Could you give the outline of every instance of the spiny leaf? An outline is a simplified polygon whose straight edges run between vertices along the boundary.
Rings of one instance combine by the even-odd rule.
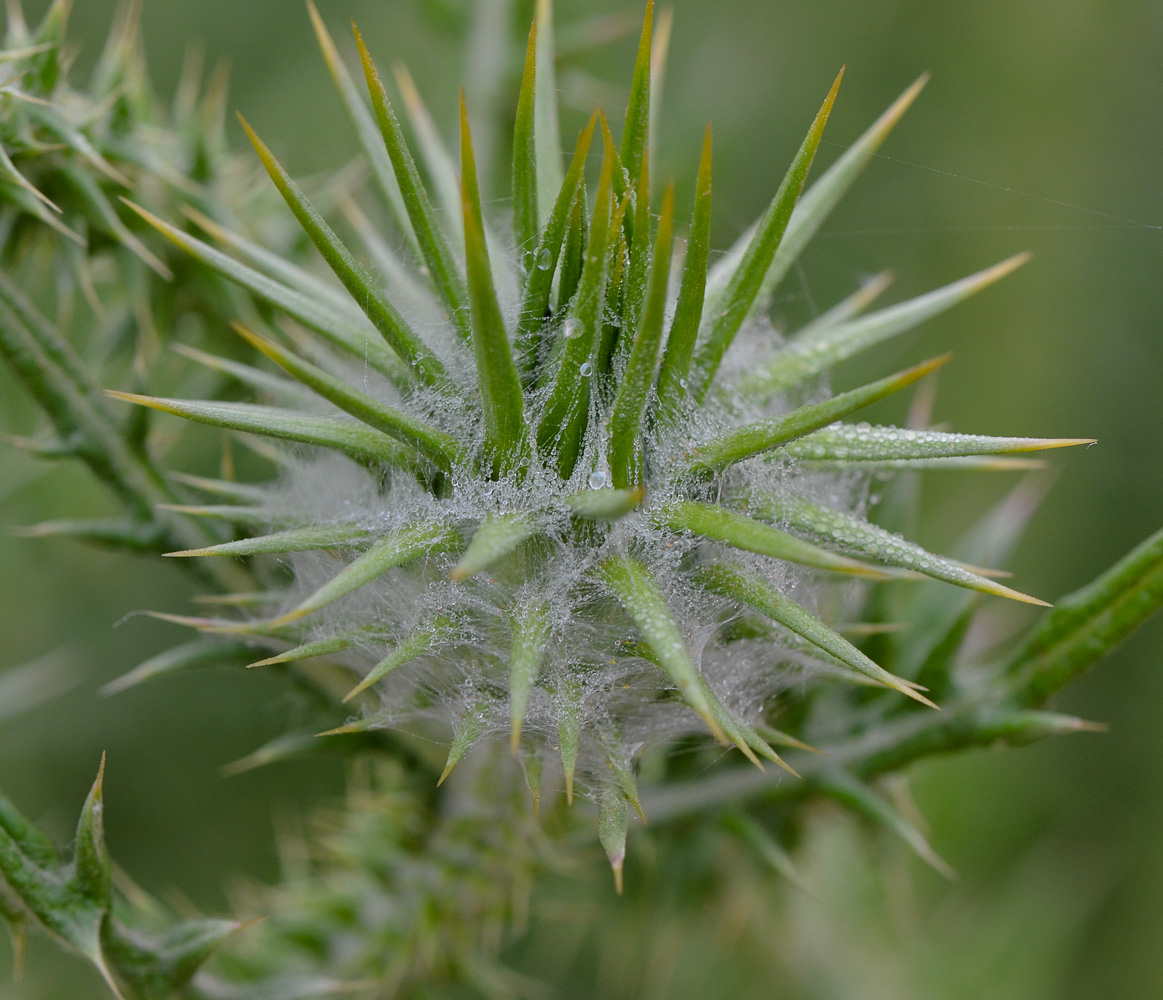
[[[608,277],[601,316],[601,327],[594,369],[599,377],[596,391],[600,406],[607,406],[614,391],[611,377],[624,369],[631,346],[631,332],[623,329],[624,324],[621,318],[626,308],[627,248],[624,234],[614,232],[607,246],[607,263]],[[615,221],[625,222],[632,196],[627,192],[615,211]]]
[[[563,186],[560,131],[558,120],[558,99],[555,66],[553,15],[552,0],[536,0],[535,24],[536,28],[536,59],[537,69],[534,87],[534,127],[538,197],[541,227],[547,227],[550,208]]]
[[[756,724],[756,732],[774,745],[792,748],[815,754],[824,754],[825,752],[787,733],[765,724]]]
[[[61,214],[61,209],[27,179],[14,164],[4,147],[0,144],[0,180],[16,185],[28,193],[38,202],[47,207],[57,214]]]
[[[650,68],[650,107],[648,127],[649,131],[647,150],[652,159],[656,151],[658,126],[661,117],[662,97],[666,74],[674,17],[674,7],[664,7],[659,14],[658,20],[652,31],[653,39]]]
[[[691,464],[694,469],[703,468],[716,471],[802,437],[904,388],[947,363],[952,356],[947,354],[849,392],[842,393],[820,403],[803,406],[786,414],[769,418],[728,431],[699,448]]]
[[[583,177],[570,209],[558,273],[557,304],[556,312],[560,314],[569,305],[576,304],[575,299],[581,280],[590,231],[590,221],[587,214],[588,196],[585,181]],[[558,342],[554,347],[553,355],[557,355]]]
[[[253,654],[255,648],[242,642],[202,638],[166,650],[146,660],[131,670],[103,686],[100,693],[107,696],[119,693],[146,681],[199,668],[247,662]]]
[[[359,751],[375,745],[372,740],[336,740],[324,738],[308,729],[280,734],[245,756],[223,766],[222,775],[230,777],[273,764],[293,760],[324,756],[341,755]]]
[[[64,537],[97,545],[141,552],[158,552],[159,548],[164,548],[168,539],[164,526],[155,521],[136,521],[125,518],[95,518],[82,520],[54,520],[26,527],[22,526],[10,528],[8,533],[20,537],[39,538]]]
[[[269,491],[263,486],[229,480],[200,476],[177,472],[169,472],[167,476],[174,481],[215,496],[225,498],[238,503],[264,504],[270,499]]]
[[[530,696],[535,685],[550,633],[549,608],[544,604],[537,604],[519,609],[511,618],[512,638],[510,653],[509,690],[512,752],[516,754],[520,744],[521,733]]]
[[[555,467],[562,479],[569,479],[580,455],[585,425],[589,414],[590,387],[607,274],[608,241],[612,227],[610,216],[612,159],[608,151],[603,161],[590,235],[580,283],[571,303],[563,331],[565,339],[556,374],[537,429],[538,453]]]
[[[663,593],[645,565],[628,556],[615,556],[605,560],[597,566],[600,576],[631,617],[643,638],[657,656],[659,665],[677,687],[687,704],[700,715],[715,738],[723,742],[726,737],[705,694],[679,628],[667,606]]]
[[[687,383],[704,306],[710,239],[712,176],[712,148],[711,127],[707,124],[696,183],[695,201],[686,258],[681,285],[658,377],[659,411],[663,419],[672,420],[686,394]]]
[[[668,186],[664,198],[654,254],[654,260],[645,310],[636,331],[628,363],[615,395],[610,424],[609,458],[612,482],[615,488],[624,489],[638,486],[643,475],[641,441],[648,397],[654,378],[665,313],[671,253],[674,198],[674,186]]]
[[[603,112],[599,109],[598,118],[601,130],[604,148],[610,151],[612,161],[611,182],[614,202],[620,201],[625,196],[633,179],[626,171],[622,163],[617,144],[613,137],[608,121]]]
[[[1047,738],[1084,732],[1107,732],[1107,725],[1059,713],[1031,710],[1020,710],[988,714],[980,719],[975,735],[980,744],[987,745],[1001,741],[1010,746],[1028,746]]]
[[[719,564],[700,569],[695,576],[703,586],[716,593],[754,608],[833,656],[851,670],[931,707],[937,707],[905,681],[891,674],[873,662],[850,643],[808,612],[800,605],[783,595],[765,580],[739,567]]]
[[[379,431],[349,420],[305,415],[292,410],[243,403],[182,400],[147,396],[108,390],[110,396],[203,423],[238,431],[336,449],[360,461],[381,461],[395,467],[415,468],[418,456]]]
[[[480,524],[462,558],[448,575],[455,581],[462,581],[482,571],[517,548],[519,544],[539,531],[535,521],[526,514],[512,513],[490,515]]]
[[[304,660],[340,652],[350,648],[358,633],[322,639],[296,646],[279,654],[249,663],[248,667],[254,668]]]
[[[695,380],[693,398],[702,400],[717,371],[726,350],[741,326],[758,294],[803,187],[843,76],[842,68],[760,224],[726,290],[721,308],[715,315],[706,317],[703,324],[707,331],[705,342],[698,352],[692,376]]]
[[[43,869],[52,869],[60,864],[59,852],[51,840],[38,828],[23,816],[15,806],[4,796],[0,793],[0,837],[5,838],[3,850],[7,860],[9,850],[13,847],[25,856],[24,858]],[[9,865],[5,859],[3,872],[6,877],[12,877]]]
[[[386,204],[398,229],[420,257],[420,252],[395,174],[374,118],[367,108],[344,64],[334,43],[312,1],[308,0],[308,8],[316,35],[330,74],[350,122],[371,167]]]
[[[410,219],[424,259],[438,291],[450,312],[454,322],[466,337],[469,333],[467,319],[464,313],[465,289],[459,268],[440,226],[403,135],[401,128],[368,50],[358,29],[352,25],[376,116],[401,192]]]
[[[631,513],[639,507],[645,497],[645,490],[641,487],[626,489],[589,489],[567,496],[564,501],[577,516],[591,520],[616,521]]]
[[[234,252],[247,264],[287,287],[295,289],[317,300],[323,300],[341,311],[351,312],[353,304],[349,296],[305,269],[290,261],[281,254],[274,252],[231,230],[191,206],[181,206],[182,213],[218,243]]]
[[[614,875],[616,892],[621,896],[623,889],[623,869],[626,851],[627,825],[627,802],[621,789],[616,786],[607,786],[599,793],[598,804],[598,820],[599,840],[608,857]]]
[[[437,782],[438,787],[443,783],[471,746],[484,730],[486,717],[482,706],[475,706],[465,712],[455,733],[444,769]]]
[[[975,274],[900,304],[888,307],[860,318],[825,327],[816,327],[793,339],[767,364],[744,379],[743,387],[746,391],[775,393],[795,385],[834,366],[857,353],[897,335],[946,310],[992,284],[1024,264],[1030,255],[1022,253]]]
[[[584,168],[597,117],[596,111],[579,135],[572,161],[537,244],[533,266],[527,271],[519,316],[516,343],[517,360],[523,377],[527,380],[536,375],[544,329],[547,324],[552,285],[571,211],[584,178]]]
[[[763,284],[757,302],[762,301],[784,275],[913,102],[928,81],[927,72],[917,79],[877,120],[862,136],[839,157],[804,194],[792,215],[783,239]],[[711,271],[708,280],[708,300],[718,300],[741,261],[747,245],[758,227],[757,223],[740,237],[732,248]]]
[[[695,677],[703,695],[710,707],[713,715],[727,737],[760,771],[764,769],[756,753],[777,764],[799,778],[798,773],[788,766],[757,732],[734,717],[722,704],[712,690],[704,677],[696,672]],[[658,666],[662,666],[659,656],[652,647],[644,642],[625,647],[626,651]]]
[[[455,163],[440,135],[407,68],[402,64],[395,64],[392,71],[404,103],[405,112],[417,141],[419,154],[450,226],[453,242],[463,240],[462,223],[460,216],[460,190]]]
[[[798,778],[799,774],[787,764],[755,730],[735,718],[722,704],[714,694],[703,675],[697,675],[699,683],[717,721],[730,741],[761,771],[764,769],[756,754],[760,755],[776,764]]]
[[[370,582],[389,570],[423,556],[446,550],[458,544],[459,536],[452,528],[440,523],[430,523],[410,526],[396,530],[374,544],[369,550],[349,564],[335,577],[291,611],[267,624],[271,627],[278,627],[317,611]]]
[[[61,172],[62,178],[72,186],[91,215],[100,221],[107,233],[137,256],[162,279],[168,281],[174,278],[169,268],[150,251],[141,241],[122,221],[95,177],[87,171],[69,166],[63,166]]]
[[[578,757],[583,712],[582,708],[583,688],[577,679],[566,670],[557,682],[554,702],[558,727],[559,749],[563,767],[567,804],[572,805],[575,773]]]
[[[172,348],[176,353],[206,367],[238,380],[252,389],[272,399],[276,402],[294,408],[303,408],[310,405],[314,398],[313,394],[302,386],[285,378],[240,362],[210,354],[180,343],[173,343]]]
[[[515,122],[512,174],[513,220],[514,238],[522,255],[523,271],[527,276],[536,265],[537,237],[541,229],[541,219],[538,208],[537,146],[535,132],[535,108],[537,32],[537,21],[535,17],[529,33]]]
[[[642,822],[646,825],[647,821],[641,805],[636,779],[632,765],[623,752],[616,744],[599,736],[599,740],[603,746],[606,754],[607,764],[615,779],[625,801],[634,808]]]
[[[495,479],[527,462],[528,442],[521,386],[497,296],[484,235],[479,189],[465,99],[462,90],[460,104],[462,171],[461,188],[473,346],[484,413],[486,433],[485,449]]]
[[[787,445],[787,452],[791,457],[817,461],[870,462],[931,460],[959,457],[1021,453],[1096,443],[1091,439],[1005,438],[924,430],[912,430],[886,426],[850,425],[837,425],[822,429]]]
[[[298,357],[278,344],[236,322],[232,326],[240,336],[304,385],[360,421],[416,449],[444,471],[451,471],[452,465],[464,458],[464,451],[458,441],[450,435],[379,401],[349,386],[347,382]]]
[[[825,507],[800,497],[768,494],[751,500],[753,509],[763,517],[802,531],[818,535],[837,545],[890,565],[914,571],[963,587],[1028,603],[1045,604],[971,571],[957,561],[929,553],[921,547],[843,511]]]
[[[23,333],[43,355],[46,362],[41,364],[44,379],[53,379],[63,400],[75,395],[96,410],[95,417],[109,419],[100,391],[85,363],[62,333],[44,317],[10,275],[0,269],[0,301],[11,313]],[[73,405],[79,416],[86,416],[80,407]]]
[[[111,867],[104,841],[102,825],[102,791],[104,754],[97,777],[86,799],[77,828],[73,860],[62,866],[48,840],[0,796],[0,874],[30,913],[49,931],[93,962],[116,995],[120,995],[102,954],[99,930],[112,905]]]
[[[165,236],[195,259],[326,338],[338,347],[371,366],[397,384],[406,384],[410,374],[379,337],[372,336],[372,329],[361,312],[353,306],[343,309],[315,301],[308,295],[288,287],[241,263],[192,236],[180,230],[126,199],[124,203]]]
[[[622,164],[630,178],[638,178],[643,158],[646,154],[649,136],[651,88],[651,47],[654,0],[648,0],[634,68],[622,139],[621,154]]]
[[[271,534],[227,542],[201,548],[165,553],[168,557],[245,556],[311,551],[341,547],[361,546],[370,539],[372,533],[369,529],[356,525],[340,524],[293,528]]]
[[[291,518],[262,507],[243,506],[227,504],[221,505],[201,505],[159,504],[157,508],[192,517],[199,517],[224,521],[249,529],[260,529],[273,527],[291,522]]]
[[[765,524],[716,505],[690,501],[678,501],[663,508],[654,515],[655,523],[678,532],[688,532],[727,544],[732,547],[815,568],[846,573],[873,579],[886,579],[889,575],[878,568],[829,551]]]
[[[625,356],[629,356],[630,338],[637,331],[642,315],[642,306],[651,269],[651,234],[650,215],[651,193],[649,182],[649,155],[644,153],[633,195],[634,211],[626,215],[623,227],[624,237],[619,240],[611,240],[610,252],[616,254],[618,263],[621,263],[624,251],[619,252],[625,246],[629,250],[623,285],[623,300],[621,309],[615,311],[622,316],[622,330]],[[612,137],[606,138],[608,127],[602,116],[604,142],[612,144]],[[618,177],[616,161],[614,177]],[[673,226],[673,204],[671,209]],[[617,193],[616,183],[613,190]]]
[[[427,385],[441,385],[444,381],[444,368],[434,354],[423,345],[404,319],[309,201],[244,118],[239,114],[240,121],[268,173],[303,229],[352,297],[389,345]]]
[[[175,925],[159,935],[146,934],[137,928],[130,928],[113,917],[102,923],[102,950],[131,997],[150,1000],[179,995],[207,960],[227,939],[252,923],[209,919],[185,921]]]
[[[1163,533],[1161,529],[1091,583],[1060,600],[1056,608],[1046,614],[1005,666],[1007,681],[1016,700],[1023,705],[1037,706],[1115,647],[1124,637],[1163,605]]]
[[[910,459],[865,461],[858,464],[852,463],[851,467],[865,471],[888,471],[892,470],[931,471],[1019,472],[1027,472],[1045,469],[1048,463],[1044,460],[1002,457],[974,456],[958,458]],[[812,468],[836,468],[842,464],[840,459],[809,460]]]
[[[951,880],[956,880],[956,873],[932,848],[923,834],[902,814],[880,796],[845,772],[831,772],[819,781],[820,790],[857,813],[884,826],[902,838],[917,855],[942,875]]]
[[[267,638],[272,638],[293,643],[301,641],[303,634],[303,628],[296,626],[286,626],[269,622],[216,618],[183,615],[154,611],[144,611],[148,617],[194,629],[206,633],[225,635],[249,635]]]
[[[890,286],[893,280],[893,272],[885,270],[864,281],[856,291],[808,323],[794,334],[795,338],[809,339],[827,329],[860,315]]]
[[[822,224],[928,81],[927,72],[917,79],[852,146],[847,149],[837,160],[804,194],[792,215],[787,229],[761,287],[757,302],[767,300]]]

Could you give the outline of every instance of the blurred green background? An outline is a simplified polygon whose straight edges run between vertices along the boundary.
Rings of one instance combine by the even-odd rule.
[[[716,245],[725,246],[764,207],[838,66],[848,70],[822,155],[828,161],[924,69],[934,80],[784,287],[774,314],[793,320],[812,314],[886,266],[898,275],[891,297],[912,295],[1028,248],[1034,263],[973,301],[860,363],[882,373],[950,348],[958,356],[942,376],[935,417],[965,431],[1099,438],[1098,446],[1055,457],[1058,480],[1013,561],[1019,587],[1050,599],[1082,584],[1163,522],[1163,186],[1163,4],[1126,0],[936,4],[922,1],[677,0],[658,169],[688,195],[704,122],[715,122]],[[1061,709],[1110,724],[1111,733],[928,764],[916,771],[913,792],[932,824],[934,845],[962,876],[952,885],[825,813],[818,817],[804,864],[817,896],[806,900],[767,882],[740,888],[737,933],[712,914],[669,914],[665,926],[641,896],[615,903],[600,866],[585,909],[595,921],[558,993],[567,997],[1070,998],[1163,996],[1163,620],[1155,620],[1058,701]],[[108,834],[115,857],[140,883],[166,897],[222,911],[232,878],[275,876],[273,827],[342,788],[339,766],[297,764],[226,780],[218,769],[278,732],[286,707],[279,689],[254,671],[195,674],[102,700],[96,688],[176,639],[173,628],[139,617],[113,625],[135,608],[185,609],[189,582],[159,562],[0,535],[0,671],[55,651],[82,672],[81,683],[60,699],[16,720],[0,719],[0,787],[64,841],[103,750],[108,750]],[[153,79],[168,94],[192,39],[233,65],[233,99],[297,174],[343,165],[354,152],[299,0],[146,0],[145,29]],[[459,31],[469,0],[323,0],[319,7],[337,34],[353,16],[382,60],[405,58],[442,123],[450,124],[458,84],[472,78]],[[0,522],[12,526],[106,505],[83,472],[62,467],[34,479],[32,466],[0,444]],[[10,986],[8,946],[0,945],[0,996],[41,1000],[104,997],[94,975],[47,943],[33,941],[24,986]],[[921,541],[938,546],[1010,483],[932,476]],[[584,60],[562,84],[567,102],[598,92],[612,118],[619,118],[635,40],[627,38]],[[73,18],[82,72],[102,43],[115,0],[81,0]],[[36,426],[28,403],[5,370],[0,373],[0,427],[21,434]],[[604,0],[559,0],[559,24],[622,8]],[[516,956],[533,972],[540,961],[529,949]]]

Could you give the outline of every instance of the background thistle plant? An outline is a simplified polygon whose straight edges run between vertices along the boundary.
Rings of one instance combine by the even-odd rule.
[[[828,775],[823,775],[818,779],[811,779],[806,786],[810,791],[825,791],[843,798],[847,797],[848,801],[853,801],[853,796],[855,796],[855,801],[859,803],[863,794],[858,788],[855,792],[850,785],[836,784]],[[624,592],[630,595],[630,603],[640,599],[641,594],[644,592],[639,582],[640,578],[631,574],[629,581],[623,580],[621,585]],[[1004,735],[1008,733],[1013,736],[1015,731],[1002,729],[993,731],[995,735]],[[1024,725],[1029,726],[1033,724],[1035,719],[1028,717],[1024,719]],[[1050,725],[1053,720],[1048,718],[1041,720],[1044,725]],[[875,800],[864,800],[867,807],[872,808],[875,812],[875,806],[868,804]],[[665,803],[659,807],[661,811],[665,813],[667,807]],[[624,786],[617,790],[618,794],[623,794],[625,790]],[[609,835],[610,824],[606,823],[607,840]],[[875,766],[871,768],[869,773],[874,773],[876,769]],[[978,731],[982,733],[988,731],[983,728]],[[928,746],[931,749],[934,745],[930,743]],[[616,831],[617,824],[614,824],[616,835]],[[891,758],[888,764],[892,765]],[[651,809],[648,802],[648,810]],[[785,788],[790,786],[779,786]],[[470,238],[471,236],[471,226],[470,228]],[[978,722],[983,722],[983,720],[978,720]],[[874,708],[874,712],[878,711]],[[903,758],[898,758],[898,761]]]

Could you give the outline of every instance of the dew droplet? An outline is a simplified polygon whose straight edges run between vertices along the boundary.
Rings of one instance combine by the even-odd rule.
[[[605,486],[606,480],[606,473],[600,470],[598,470],[591,473],[588,479],[588,484],[591,489],[599,489]]]
[[[589,377],[592,371],[592,366],[590,362],[584,362],[579,369],[579,373],[584,377]]]
[[[575,317],[570,317],[565,322],[563,328],[563,332],[566,339],[575,339],[579,337],[584,333],[585,325],[581,320]]]
[[[548,248],[543,248],[538,252],[536,263],[539,270],[549,270],[552,265],[552,255]]]
[[[679,378],[679,384],[681,388],[686,389],[688,384],[686,378]]]

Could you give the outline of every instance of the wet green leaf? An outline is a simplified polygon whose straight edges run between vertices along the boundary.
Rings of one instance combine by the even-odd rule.
[[[277,628],[314,612],[353,592],[389,570],[421,557],[448,550],[459,543],[459,534],[442,523],[421,524],[397,529],[378,541],[367,551],[350,563],[335,577],[291,611],[267,625]]]
[[[674,196],[673,186],[669,186],[664,197],[654,254],[645,310],[637,326],[628,362],[615,394],[609,430],[609,458],[611,479],[616,489],[627,489],[639,486],[643,474],[641,444],[650,389],[653,384],[665,315],[672,245]]]
[[[486,439],[485,448],[495,479],[527,463],[529,446],[521,386],[495,288],[484,232],[473,148],[464,96],[462,91],[460,109],[462,167],[461,187],[473,346],[484,413]]]
[[[815,568],[851,574],[873,579],[886,579],[889,575],[878,568],[821,548],[785,532],[716,505],[682,500],[662,508],[655,516],[655,523],[675,531],[693,533],[740,549]]]
[[[415,468],[418,456],[381,432],[350,420],[305,415],[293,410],[242,403],[183,400],[144,396],[110,390],[110,396],[203,423],[238,431],[329,448],[344,452],[358,461],[379,461],[395,467]]]
[[[512,638],[510,650],[509,679],[509,692],[511,727],[511,746],[513,753],[517,753],[520,744],[521,734],[530,696],[537,679],[550,633],[549,607],[544,604],[535,604],[517,609],[511,618]]]
[[[491,514],[481,522],[461,559],[449,574],[451,579],[458,581],[466,579],[486,569],[495,562],[516,549],[521,543],[539,531],[538,524],[527,514]]]
[[[644,640],[656,655],[658,664],[677,687],[684,700],[704,721],[717,740],[724,741],[726,737],[707,697],[678,626],[668,607],[661,589],[643,564],[627,555],[605,559],[598,567],[599,575],[630,616]]]
[[[731,465],[803,437],[904,388],[947,363],[952,355],[945,355],[854,390],[839,394],[819,403],[802,406],[788,413],[762,420],[728,431],[697,449],[691,467],[719,471]]]
[[[417,450],[445,472],[464,457],[464,450],[455,438],[397,409],[388,406],[350,386],[347,382],[302,359],[273,341],[236,322],[233,327],[245,340],[311,390],[365,424],[392,437]]]
[[[709,590],[754,608],[826,652],[851,670],[931,707],[937,707],[915,690],[910,683],[892,675],[876,664],[845,639],[765,580],[741,568],[724,564],[702,567],[695,576]]]
[[[393,350],[422,381],[430,385],[441,385],[444,381],[443,366],[431,351],[424,345],[380,288],[316,210],[243,117],[239,114],[239,119],[268,173],[303,229],[354,300]]]
[[[756,299],[802,190],[843,76],[843,68],[835,80],[772,202],[760,223],[714,314],[704,315],[705,341],[697,353],[693,373],[692,395],[697,401],[702,399],[714,378],[725,352],[741,326]]]

